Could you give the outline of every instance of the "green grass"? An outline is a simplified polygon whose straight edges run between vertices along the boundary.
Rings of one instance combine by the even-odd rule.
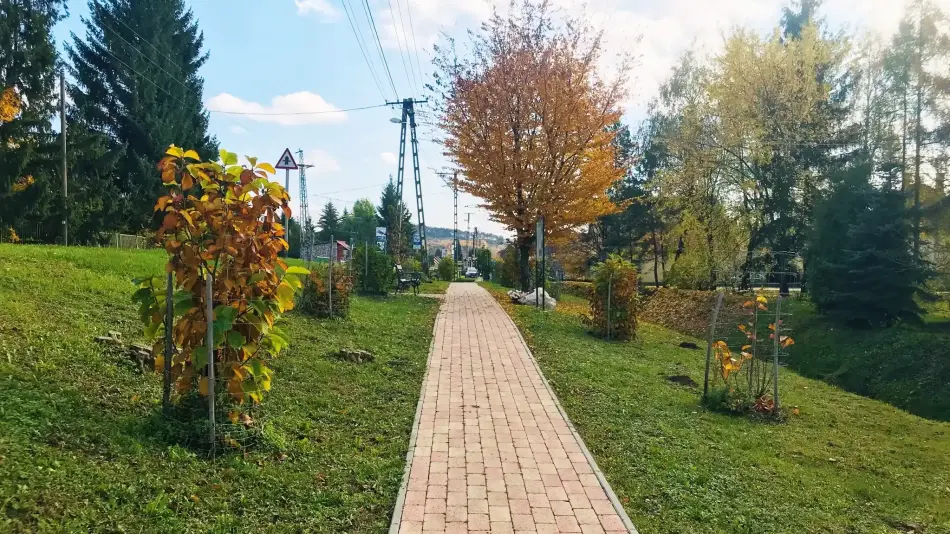
[[[419,293],[430,294],[444,294],[447,290],[450,282],[435,279],[422,283],[419,289]]]
[[[162,271],[163,259],[161,252],[0,245],[0,532],[381,532],[387,527],[400,482],[437,304],[435,300],[404,297],[382,299],[354,297],[348,321],[317,321],[290,313],[286,324],[293,346],[276,361],[274,385],[262,408],[263,438],[246,456],[230,453],[211,460],[167,439],[167,423],[156,416],[160,395],[160,380],[103,351],[91,339],[110,330],[120,331],[128,341],[137,339],[140,330],[130,298],[132,276]],[[327,353],[345,346],[368,349],[377,355],[374,363],[352,364],[333,360]]]
[[[608,343],[589,336],[570,306],[552,313],[505,305],[527,337],[547,378],[637,527],[644,533],[723,532],[734,533],[868,533],[905,532],[896,527],[918,524],[928,533],[950,533],[950,424],[925,420],[891,406],[785,370],[780,379],[784,406],[798,406],[801,413],[782,425],[706,411],[700,405],[704,352],[679,348],[678,343],[691,338],[651,324],[641,324],[639,341],[628,343]],[[700,384],[700,390],[671,384],[666,376],[687,374]],[[496,286],[488,285],[503,303],[507,299]]]
[[[950,422],[950,320],[942,310],[935,310],[926,316],[924,325],[897,325],[886,329],[856,330],[833,324],[815,314],[813,306],[792,300],[793,315],[790,320],[797,345],[790,351],[788,365],[804,375],[822,379],[851,391],[884,401],[921,416]]]

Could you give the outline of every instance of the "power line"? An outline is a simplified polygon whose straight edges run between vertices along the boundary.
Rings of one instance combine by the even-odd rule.
[[[416,43],[415,32],[411,12],[411,3],[407,0],[406,3],[406,7],[410,24],[410,28],[412,37],[413,45],[413,50],[416,61],[416,67],[423,89],[424,87],[424,78],[422,73],[420,64],[419,60],[418,47]],[[397,0],[397,4],[398,2],[401,0]]]
[[[384,100],[386,99],[382,86],[374,66],[369,57],[368,50],[365,45],[361,30],[358,30],[358,26],[354,22],[355,12],[351,18],[350,10],[347,6],[347,0],[341,0],[345,12],[361,53],[370,71],[372,77],[376,86]]]
[[[395,87],[394,81],[384,52],[372,12],[372,11],[367,0],[363,0],[364,4],[364,8],[374,34],[377,46],[387,74],[391,87],[398,101],[398,92]]]
[[[388,0],[390,11],[393,21],[393,26],[396,34],[397,44],[400,49],[400,55],[404,68],[404,72],[406,76],[407,82],[413,92],[418,93],[418,85],[415,81],[415,73],[412,69],[412,62],[410,57],[407,65],[406,56],[407,58],[408,38],[405,29],[404,21],[401,8],[401,4],[397,1],[397,6],[399,6],[399,22],[402,34],[402,43],[399,38],[399,27],[396,27],[396,14],[392,4],[392,0]],[[401,44],[405,42],[405,47]],[[410,74],[412,78],[410,81]]]
[[[321,111],[305,112],[247,112],[216,110],[209,110],[210,112],[215,113],[241,115],[264,116],[282,116],[305,115],[313,115],[356,111],[386,107],[388,104],[377,104],[379,105],[374,105],[342,109]]]
[[[116,37],[117,37],[129,47],[154,65],[172,80],[180,85],[187,90],[190,91],[194,88],[189,87],[184,83],[166,70],[150,57],[123,37],[113,28],[102,23],[102,27],[108,29]],[[106,49],[107,48],[104,44],[102,48]]]

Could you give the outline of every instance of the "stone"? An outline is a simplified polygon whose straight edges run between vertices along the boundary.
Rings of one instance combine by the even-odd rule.
[[[340,360],[355,363],[366,363],[374,361],[375,358],[373,354],[367,351],[360,349],[342,349],[333,355]]]
[[[538,306],[539,300],[543,300],[545,309],[553,309],[556,307],[557,301],[545,291],[539,288],[538,288],[533,291],[527,292],[521,292],[513,290],[508,292],[508,296],[511,298],[513,303],[524,305]]]

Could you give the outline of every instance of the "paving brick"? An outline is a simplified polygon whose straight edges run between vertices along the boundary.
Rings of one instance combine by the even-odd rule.
[[[625,532],[624,523],[608,499],[578,441],[565,420],[510,318],[486,291],[474,284],[451,284],[437,319],[427,378],[423,386],[421,412],[416,424],[417,435],[400,520],[399,534],[517,532]]]

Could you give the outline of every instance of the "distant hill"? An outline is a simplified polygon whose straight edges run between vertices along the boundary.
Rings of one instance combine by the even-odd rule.
[[[438,239],[448,239],[450,244],[453,234],[453,230],[449,228],[426,226],[426,234],[427,238]],[[491,245],[503,245],[505,242],[505,238],[494,234],[478,232],[478,237],[480,242],[486,242]],[[469,237],[467,232],[460,229],[458,233],[458,239],[464,243]]]

